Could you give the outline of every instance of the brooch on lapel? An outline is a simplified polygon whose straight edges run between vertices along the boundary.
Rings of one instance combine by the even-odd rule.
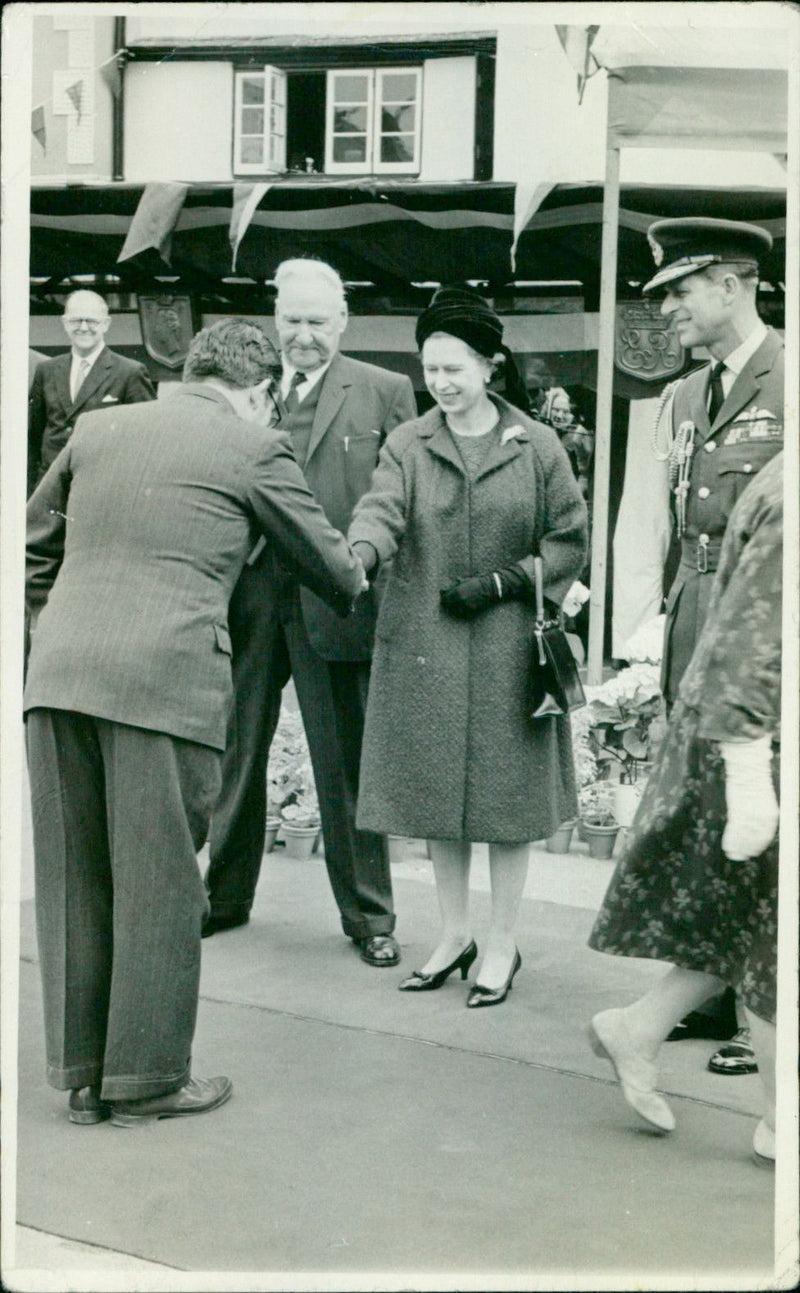
[[[525,429],[519,425],[516,424],[507,428],[502,432],[501,439],[501,445],[505,445],[510,441],[522,437],[526,437]]]

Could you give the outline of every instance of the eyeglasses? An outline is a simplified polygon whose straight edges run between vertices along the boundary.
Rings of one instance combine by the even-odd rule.
[[[91,328],[99,327],[105,321],[104,319],[84,318],[69,316],[65,316],[64,322],[71,325],[84,325]]]

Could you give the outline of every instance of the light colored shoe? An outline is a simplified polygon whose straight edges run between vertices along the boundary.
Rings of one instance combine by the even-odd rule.
[[[776,1153],[775,1148],[775,1131],[762,1119],[756,1127],[753,1138],[753,1159],[759,1167],[774,1169]]]
[[[663,1134],[674,1131],[675,1119],[667,1103],[656,1091],[657,1067],[640,1053],[630,1035],[621,1009],[610,1009],[594,1016],[589,1027],[589,1036],[593,1051],[611,1063],[621,1087],[624,1098],[633,1111],[651,1128]]]

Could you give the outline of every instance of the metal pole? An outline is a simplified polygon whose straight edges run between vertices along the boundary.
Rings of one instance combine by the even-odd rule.
[[[592,525],[591,587],[587,682],[592,685],[602,683],[608,534],[611,433],[615,335],[616,284],[618,248],[620,154],[619,147],[608,147],[606,154],[606,173],[604,191],[601,261],[601,286],[597,368],[597,394]]]

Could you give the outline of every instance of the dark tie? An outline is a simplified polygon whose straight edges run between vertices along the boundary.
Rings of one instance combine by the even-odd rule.
[[[299,402],[298,388],[306,382],[306,376],[304,372],[296,371],[293,376],[284,402],[286,410],[290,414],[295,412],[299,407]]]
[[[725,396],[722,383],[722,374],[726,367],[724,361],[718,361],[712,365],[710,385],[709,420],[713,424],[724,402]]]

